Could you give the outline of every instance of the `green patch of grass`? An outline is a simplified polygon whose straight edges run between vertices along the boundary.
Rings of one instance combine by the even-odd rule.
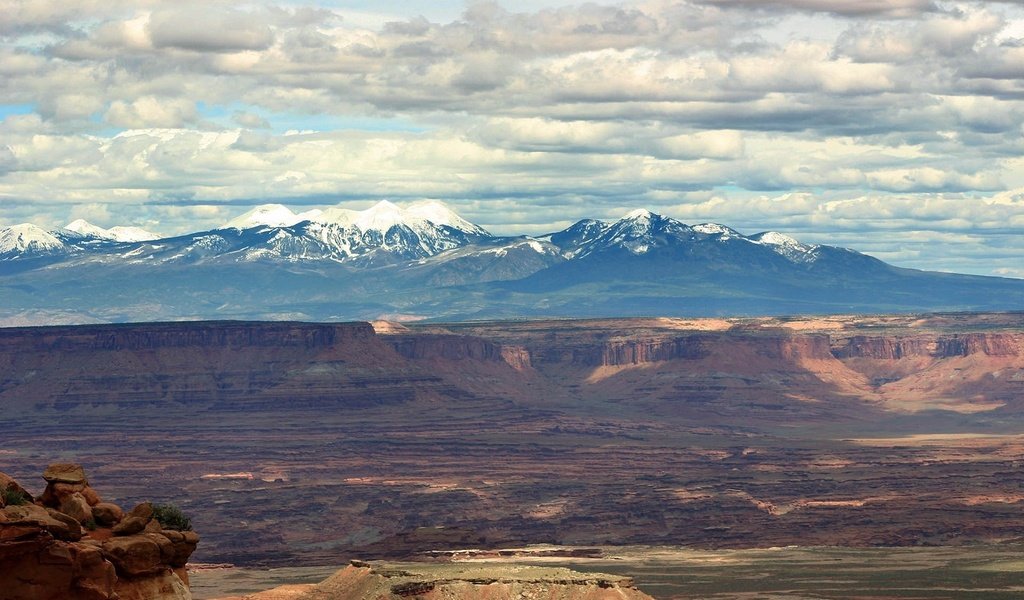
[[[5,506],[18,506],[27,504],[31,502],[31,499],[21,492],[14,489],[8,488],[1,491]]]
[[[154,518],[159,522],[162,528],[170,530],[185,531],[192,531],[192,526],[191,521],[177,506],[170,504],[160,504],[153,507]]]

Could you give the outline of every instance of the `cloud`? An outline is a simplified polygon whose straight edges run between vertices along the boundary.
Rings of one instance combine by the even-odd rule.
[[[268,120],[254,113],[243,111],[235,111],[232,116],[232,120],[237,124],[243,127],[253,129],[265,129],[270,128],[270,124]]]
[[[60,222],[76,207],[162,223],[166,232],[224,219],[229,206],[272,201],[312,204],[431,197],[450,201],[495,231],[542,231],[584,216],[613,216],[642,204],[685,216],[691,203],[720,211],[719,220],[797,228],[796,233],[827,236],[829,231],[919,265],[968,219],[954,207],[1016,223],[1015,211],[988,204],[1024,185],[1019,156],[1024,155],[1024,8],[1017,2],[786,0],[639,0],[526,10],[509,3],[471,3],[459,18],[384,17],[283,3],[111,1],[0,0],[0,218],[34,215]],[[998,247],[1005,231],[982,226],[982,235],[956,231],[958,264],[1010,268]],[[883,230],[915,235],[913,249],[883,241]]]
[[[132,102],[116,101],[111,104],[104,117],[107,122],[114,126],[132,129],[139,128],[177,128],[195,120],[197,116],[194,102],[180,98],[160,98],[152,96],[146,96]]]
[[[830,13],[847,16],[877,16],[902,18],[919,16],[923,13],[937,10],[936,3],[931,0],[701,0],[705,3],[722,6],[769,10],[780,9]]]
[[[237,10],[224,10],[201,5],[187,5],[156,11],[149,19],[148,30],[153,46],[159,48],[172,48],[202,52],[225,52],[268,49],[274,41],[274,33],[259,14]]]

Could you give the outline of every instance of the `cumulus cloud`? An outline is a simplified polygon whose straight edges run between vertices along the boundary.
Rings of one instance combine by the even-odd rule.
[[[235,10],[224,10],[204,5],[186,5],[163,9],[151,14],[148,25],[148,32],[153,45],[158,48],[173,48],[203,52],[224,52],[267,49],[272,43],[275,36],[260,14]]]
[[[269,121],[265,118],[253,113],[244,111],[235,111],[232,118],[235,123],[243,127],[253,129],[265,129],[270,127]]]
[[[803,11],[832,13],[840,15],[857,16],[913,17],[925,12],[937,10],[936,3],[932,0],[700,0],[705,3],[726,6],[731,6],[747,8],[776,9],[780,8]]]
[[[194,102],[180,98],[161,98],[150,96],[146,96],[130,102],[120,101],[114,101],[106,112],[105,120],[112,125],[119,127],[134,129],[139,128],[177,128],[195,120],[197,114]]]
[[[271,201],[314,205],[381,197],[446,199],[494,231],[541,233],[583,216],[613,217],[640,204],[678,216],[773,227],[812,237],[835,234],[911,264],[928,264],[926,248],[953,250],[972,271],[1006,269],[1005,229],[1019,223],[1024,147],[1024,9],[1019,2],[948,2],[944,0],[642,0],[518,10],[510,2],[471,3],[459,18],[440,20],[416,16],[373,19],[341,9],[305,8],[288,3],[109,1],[0,0],[0,222],[36,214],[57,224],[76,210],[102,217],[101,207],[168,232],[223,221],[234,206]],[[880,242],[882,232],[903,231],[913,247]]]

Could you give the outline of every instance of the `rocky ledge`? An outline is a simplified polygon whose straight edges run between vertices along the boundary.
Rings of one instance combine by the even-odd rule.
[[[47,484],[41,495],[36,498],[11,477],[0,472],[0,599],[5,600],[191,600],[185,567],[200,538],[184,521],[168,524],[167,512],[158,510],[150,503],[142,503],[126,513],[117,505],[105,502],[90,485],[81,466],[73,464],[52,464],[42,474]]]
[[[459,564],[447,563],[372,563],[354,561],[349,565],[319,584],[303,586],[291,585],[246,596],[225,598],[219,600],[360,600],[366,598],[382,600],[502,600],[541,598],[563,600],[652,600],[650,596],[635,588],[632,578],[598,573],[584,573],[562,568],[493,563]]]

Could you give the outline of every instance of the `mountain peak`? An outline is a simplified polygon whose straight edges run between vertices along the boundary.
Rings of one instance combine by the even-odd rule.
[[[427,224],[432,224],[434,228],[441,227],[449,227],[473,235],[488,235],[484,229],[462,218],[443,203],[436,201],[421,201],[402,207],[386,200],[382,200],[369,208],[359,211],[337,206],[326,209],[316,221],[321,223],[338,225],[344,227],[356,227],[363,232],[374,231],[385,233],[394,226],[401,225],[418,232],[430,228]]]
[[[773,231],[768,231],[750,236],[750,239],[762,244],[775,246],[794,247],[804,246],[796,239],[781,233]]]
[[[98,237],[105,237],[106,231],[108,230],[92,224],[84,219],[77,219],[64,226],[64,229],[84,235]]]
[[[106,230],[112,239],[119,242],[138,242],[155,240],[160,238],[160,236],[140,227],[130,226],[115,226]]]
[[[85,236],[120,242],[139,242],[157,239],[161,237],[140,227],[128,226],[116,226],[106,229],[95,225],[83,219],[77,219],[64,226],[64,230],[70,231]]]
[[[692,226],[692,229],[697,232],[707,235],[717,235],[721,234],[723,237],[743,237],[737,231],[727,226],[715,223],[703,223]]]
[[[397,205],[387,200],[381,200],[369,208],[359,212],[358,216],[355,220],[355,224],[363,231],[371,230],[386,231],[395,225],[404,224],[408,217],[405,211]]]
[[[631,211],[625,214],[619,221],[649,220],[656,216],[659,216],[649,210],[642,208]]]
[[[224,228],[246,229],[259,226],[282,227],[294,225],[299,220],[297,215],[288,208],[280,204],[266,204],[255,207],[224,224]]]
[[[28,223],[23,223],[0,229],[0,254],[16,252],[15,253],[33,252],[40,253],[50,253],[65,248],[63,242],[45,230],[35,225]]]
[[[407,214],[429,221],[439,226],[448,226],[469,233],[480,235],[488,235],[485,230],[461,217],[445,204],[435,200],[415,202],[404,209]]]

